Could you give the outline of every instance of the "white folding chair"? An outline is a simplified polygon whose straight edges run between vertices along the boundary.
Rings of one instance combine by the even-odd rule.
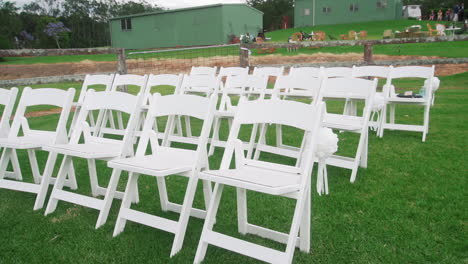
[[[213,135],[210,144],[209,154],[210,156],[214,153],[215,147],[224,147],[226,142],[219,139],[219,132],[222,119],[227,119],[229,128],[231,128],[233,118],[237,109],[237,105],[233,105],[230,96],[233,96],[249,98],[249,96],[253,94],[255,98],[264,99],[264,93],[268,83],[268,77],[263,75],[246,75],[232,76],[227,77],[225,87],[224,87],[219,108],[215,113],[214,125],[213,130]]]
[[[209,97],[213,94],[217,94],[220,88],[221,79],[219,76],[209,75],[184,75],[183,81],[180,89],[178,94],[194,94]],[[197,141],[190,140],[192,137],[192,131],[190,123],[190,117],[185,115],[185,123],[186,137],[179,137],[178,141],[179,140],[187,140],[193,144]],[[169,140],[172,141],[173,136],[169,136]]]
[[[352,77],[357,78],[380,78],[384,80],[384,84],[383,87],[390,85],[390,80],[389,76],[392,66],[353,66],[352,73]],[[383,91],[381,92],[376,92],[373,102],[372,112],[370,122],[371,126],[374,127],[377,132],[377,135],[379,135],[380,126],[384,100]],[[345,107],[344,113],[350,115],[356,115],[357,111],[355,102],[351,100],[347,102],[347,107]],[[373,117],[377,115],[377,118]]]
[[[54,182],[56,178],[45,177],[41,176],[36,156],[36,150],[40,150],[52,144],[62,144],[68,142],[66,126],[75,93],[75,89],[71,88],[66,91],[58,89],[49,88],[33,89],[26,87],[24,89],[7,138],[0,138],[0,147],[4,148],[0,163],[0,188],[33,193],[37,195],[36,199],[35,210],[42,208],[43,202],[40,201],[40,183],[44,187],[46,193],[48,186]],[[53,130],[40,130],[31,128],[25,116],[26,108],[39,105],[51,105],[62,108],[57,125]],[[33,178],[33,183],[23,182],[16,152],[18,150],[27,150]],[[73,167],[70,167],[68,171],[64,171],[64,178],[68,173],[69,179],[66,184],[73,189],[76,189],[76,182]],[[7,167],[10,161],[15,173],[15,181],[5,179]],[[49,157],[53,154],[49,153]]]
[[[323,103],[312,105],[298,102],[281,100],[264,100],[250,101],[242,100],[233,122],[233,125],[223,157],[220,169],[201,172],[199,177],[216,183],[195,257],[194,263],[200,263],[204,258],[209,244],[270,263],[291,263],[295,248],[299,247],[302,252],[310,252],[310,219],[311,175],[313,166],[315,144],[319,127],[322,120],[324,108]],[[286,165],[249,159],[244,156],[244,148],[238,138],[241,125],[263,124],[272,123],[296,127],[304,132],[306,144],[301,152],[301,162],[295,166]],[[273,195],[297,199],[291,227],[289,234],[279,232],[249,223],[247,219],[247,190]],[[237,191],[237,203],[238,227],[241,234],[254,234],[286,245],[286,250],[283,252],[222,234],[213,230],[214,225],[224,185],[236,187]],[[235,169],[230,169],[231,159],[235,151]]]
[[[352,67],[327,67],[322,69],[324,69],[324,71],[325,75],[329,78],[342,77],[352,77]]]
[[[129,178],[114,231],[114,237],[122,232],[128,220],[173,233],[175,236],[171,252],[171,256],[175,255],[182,247],[188,220],[190,215],[204,219],[206,215],[206,211],[198,209],[192,207],[200,170],[209,168],[208,157],[206,152],[208,136],[210,132],[218,96],[214,95],[208,98],[192,95],[175,95],[161,96],[157,94],[153,97],[146,119],[141,139],[139,143],[135,157],[110,161],[107,165],[113,169],[111,181],[114,191],[122,170],[129,172]],[[154,122],[161,117],[170,115],[187,116],[203,120],[202,128],[195,150],[172,147],[167,140],[174,124],[169,122],[167,125],[162,145],[159,145],[157,133],[153,129]],[[139,211],[130,208],[131,203],[137,181],[140,174],[152,176],[157,178],[162,210],[180,213],[178,221],[171,220]],[[188,177],[189,179],[183,203],[179,204],[169,202],[164,178],[170,175],[178,175]],[[203,181],[204,188],[205,205],[207,209],[211,193],[211,184],[207,181]],[[150,145],[152,153],[147,155],[146,150]],[[108,199],[113,199],[111,194]]]
[[[85,95],[89,87],[98,85],[100,86],[104,86],[104,90],[107,91],[111,89],[113,81],[115,74],[103,75],[93,75],[87,74],[83,82],[79,97],[77,101],[73,103],[75,110],[72,120],[69,132],[70,136],[76,124],[76,121],[81,109],[82,104],[84,100]],[[95,128],[95,123],[94,115],[90,112],[89,118],[90,126],[93,132]],[[98,113],[102,115],[104,113]]]
[[[127,157],[133,155],[133,135],[137,122],[141,105],[145,95],[141,93],[136,96],[131,94],[121,92],[113,91],[96,92],[92,89],[87,92],[83,104],[82,109],[77,121],[77,125],[68,144],[57,144],[43,148],[51,152],[45,168],[44,178],[47,179],[52,175],[55,162],[59,153],[64,155],[62,163],[58,172],[57,179],[55,183],[46,208],[45,215],[54,212],[60,200],[95,209],[100,211],[99,217],[96,224],[96,229],[106,222],[111,200],[115,197],[122,200],[123,193],[119,192],[114,193],[115,187],[111,181],[107,188],[100,187],[98,183],[98,177],[96,167],[96,160],[109,160]],[[124,134],[123,139],[113,139],[101,137],[92,134],[89,126],[86,121],[89,111],[109,111],[107,110],[119,111],[130,115]],[[87,159],[92,197],[63,190],[63,182],[65,173],[73,163],[73,158]],[[107,199],[106,201],[96,198],[94,198],[100,195],[105,195]],[[46,188],[40,190],[42,198],[45,198]],[[84,142],[80,144],[80,139],[83,135]],[[138,196],[136,195],[133,200],[138,201]]]
[[[268,76],[270,81],[272,77],[275,81],[276,82],[279,76],[283,76],[284,74],[284,67],[282,66],[280,67],[254,67],[252,74],[252,75],[259,76]],[[265,95],[271,95],[273,91],[272,89],[269,89],[265,90]]]
[[[146,93],[145,89],[147,88],[146,84],[148,79],[148,75],[123,74],[125,75],[116,74],[113,81],[110,91],[116,91],[123,90],[124,85],[130,90],[136,89],[135,93],[142,94]],[[104,112],[104,114],[99,116],[97,122],[97,127],[98,133],[105,134],[124,135],[125,131],[124,124],[123,126],[122,112],[117,112],[117,127],[114,120],[113,110],[109,110]]]
[[[217,71],[217,67],[216,66],[212,67],[198,66],[192,66],[191,68],[190,75],[205,75],[216,76]]]
[[[0,118],[0,138],[4,138],[8,137],[8,134],[10,130],[10,121],[16,99],[17,98],[18,90],[17,88],[6,89],[0,88],[0,105],[3,105],[3,112]],[[4,178],[11,178],[19,180],[23,179],[20,170],[16,171],[15,170],[11,172],[6,170]],[[17,157],[16,152],[13,152],[13,159],[18,160]],[[2,148],[0,145],[0,152]]]
[[[385,103],[381,121],[380,137],[383,137],[384,131],[386,129],[407,131],[422,132],[422,141],[424,142],[429,131],[429,114],[433,96],[433,83],[435,68],[435,66],[430,67],[416,66],[405,66],[403,67],[396,67],[391,69],[390,74],[390,84],[394,84],[394,79],[407,78],[421,78],[425,80],[429,80],[425,86],[425,95],[421,98],[406,98],[398,97],[396,93],[391,90],[391,85],[388,85],[384,91]],[[424,106],[423,124],[419,125],[399,124],[395,123],[395,106],[398,104],[415,105]],[[390,107],[390,119],[387,123],[387,112]]]
[[[331,78],[324,81],[320,94],[320,98],[326,99],[351,100],[363,100],[365,104],[361,116],[331,113],[327,113],[324,118],[323,125],[332,129],[336,129],[345,132],[350,132],[359,134],[359,141],[356,152],[355,157],[350,157],[334,155],[326,160],[327,165],[335,166],[352,170],[350,181],[354,183],[359,166],[366,168],[367,166],[368,138],[368,125],[372,109],[373,102],[378,79],[368,80],[356,78]]]
[[[274,86],[272,99],[294,99],[298,98],[303,99],[310,99],[313,104],[315,104],[319,95],[323,78],[315,78],[310,75],[288,75],[284,76],[279,76]],[[260,127],[260,139],[255,148],[254,159],[259,159],[261,152],[266,151],[295,158],[297,158],[300,154],[297,148],[293,147],[289,147],[283,144],[283,139],[281,124],[275,124],[276,128],[276,146],[274,147],[266,144],[266,136],[268,124],[262,124]]]
[[[221,67],[219,71],[218,77],[219,76],[223,77],[234,76],[243,76],[248,75],[249,69],[248,67]]]
[[[168,88],[166,86],[172,87],[174,91],[173,94],[178,94],[182,84],[183,78],[183,74],[160,74],[156,75],[150,74],[147,81],[145,91],[145,97],[140,119],[139,120],[138,130],[136,134],[138,137],[141,133],[141,129],[143,128],[145,118],[145,114],[149,106],[150,99],[155,92],[157,92],[157,88],[164,87]],[[181,130],[181,125],[180,120],[177,124],[177,132],[180,136]],[[155,130],[157,130],[157,123],[155,123]],[[154,88],[156,91],[153,91]]]

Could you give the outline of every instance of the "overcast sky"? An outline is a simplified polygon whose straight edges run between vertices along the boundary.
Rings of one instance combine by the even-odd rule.
[[[181,8],[196,6],[207,5],[221,3],[244,3],[247,1],[243,0],[147,0],[147,2],[170,9]],[[18,7],[21,7],[23,4],[32,2],[35,0],[12,0],[12,2],[15,2]],[[138,2],[138,0],[134,0],[132,1]]]

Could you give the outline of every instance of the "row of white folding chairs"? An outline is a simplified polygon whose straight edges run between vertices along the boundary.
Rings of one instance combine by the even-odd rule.
[[[208,170],[207,141],[211,128],[218,96],[205,97],[186,95],[152,96],[139,143],[135,155],[133,155],[133,136],[141,108],[139,104],[146,99],[143,93],[135,95],[113,91],[96,92],[92,90],[87,91],[70,140],[67,139],[66,125],[75,92],[73,88],[66,91],[55,89],[36,89],[24,88],[8,137],[0,139],[0,146],[5,148],[0,163],[0,187],[37,194],[34,210],[42,208],[50,184],[55,183],[44,214],[51,214],[61,200],[100,210],[96,228],[105,223],[114,197],[123,199],[114,231],[114,236],[123,231],[126,221],[132,221],[175,233],[171,256],[181,250],[189,215],[206,219],[195,260],[196,264],[203,259],[208,243],[252,257],[271,262],[291,263],[295,246],[306,252],[310,251],[310,180],[313,164],[314,148],[319,128],[323,118],[324,106],[320,104],[314,105],[278,100],[249,101],[242,99],[234,121],[220,170]],[[273,123],[296,127],[304,131],[305,139],[302,153],[297,166],[289,166],[254,160],[243,156],[244,147],[237,142],[241,124],[260,124]],[[285,234],[247,223],[246,189],[264,193],[289,197],[297,200],[290,234]],[[212,231],[224,184],[238,188],[239,202],[239,230],[242,234],[252,233],[287,244],[286,251],[282,252],[246,242]],[[188,116],[204,120],[201,134],[196,150],[179,149],[169,146],[166,138],[174,128],[174,122],[167,122],[164,139],[160,146],[154,127],[155,118],[169,115]],[[169,210],[181,213],[179,220],[174,221],[130,209],[131,202],[139,202],[137,181],[139,173],[157,177],[163,211]],[[87,121],[91,111],[105,111],[110,110],[121,111],[131,115],[122,140],[104,138],[98,133],[93,134]],[[54,105],[62,109],[56,130],[48,132],[30,129],[24,114],[27,107],[41,104]],[[21,182],[21,178],[5,173],[9,162],[15,163],[16,149],[27,149],[33,171],[34,183]],[[78,188],[73,165],[73,157],[87,159],[91,185],[92,197],[63,190],[65,182],[73,190]],[[164,177],[174,174],[190,177],[183,205],[178,205],[168,201]],[[107,188],[99,187],[95,160],[106,160],[113,171]],[[204,182],[205,204],[209,211],[192,208],[198,178]],[[41,178],[34,152],[40,149],[50,152]],[[116,188],[122,171],[130,173],[125,193],[116,192]],[[52,176],[58,154],[65,155],[54,183]],[[236,169],[229,169],[234,150],[236,154]],[[209,180],[216,183],[213,194]],[[153,154],[145,154],[149,146]],[[99,195],[105,195],[104,199],[93,198]],[[82,136],[85,142],[79,143]],[[15,181],[9,180],[10,175]],[[24,135],[20,136],[21,129]]]

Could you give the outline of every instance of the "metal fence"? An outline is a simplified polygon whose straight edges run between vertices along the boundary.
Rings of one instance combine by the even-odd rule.
[[[168,49],[137,52],[131,52],[127,54],[126,64],[128,73],[141,74],[181,73],[188,73],[192,66],[211,66],[226,67],[239,66],[239,56],[240,44],[233,44],[231,45],[221,45],[197,47],[183,48]]]

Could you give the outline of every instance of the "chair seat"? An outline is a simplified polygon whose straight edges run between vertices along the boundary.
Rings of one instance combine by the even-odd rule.
[[[219,183],[248,189],[275,195],[279,195],[298,191],[300,187],[300,174],[291,173],[245,165],[241,168],[237,169],[219,170],[210,170],[202,172],[199,176],[200,178]]]
[[[182,173],[191,171],[196,163],[196,151],[191,150],[163,147],[159,147],[154,155],[149,155],[122,159],[118,159],[108,162],[108,166],[112,168],[124,170],[148,175],[159,176],[164,176]]]
[[[387,99],[387,103],[412,103],[423,104],[427,101],[426,100],[425,98],[411,98],[395,97],[391,97]]]
[[[53,136],[47,137],[40,136],[36,137],[32,136],[27,136],[11,138],[0,138],[0,147],[3,147],[17,149],[38,149],[43,147],[49,145],[53,144],[55,139],[55,134],[54,132]]]
[[[122,145],[113,143],[86,143],[84,144],[60,144],[44,147],[44,151],[45,150],[62,154],[72,156],[88,159],[105,159],[119,157],[121,154]]]
[[[324,126],[331,128],[343,130],[354,131],[361,129],[363,125],[363,118],[359,116],[342,115],[338,114],[333,114],[327,113],[324,118],[323,123]]]

